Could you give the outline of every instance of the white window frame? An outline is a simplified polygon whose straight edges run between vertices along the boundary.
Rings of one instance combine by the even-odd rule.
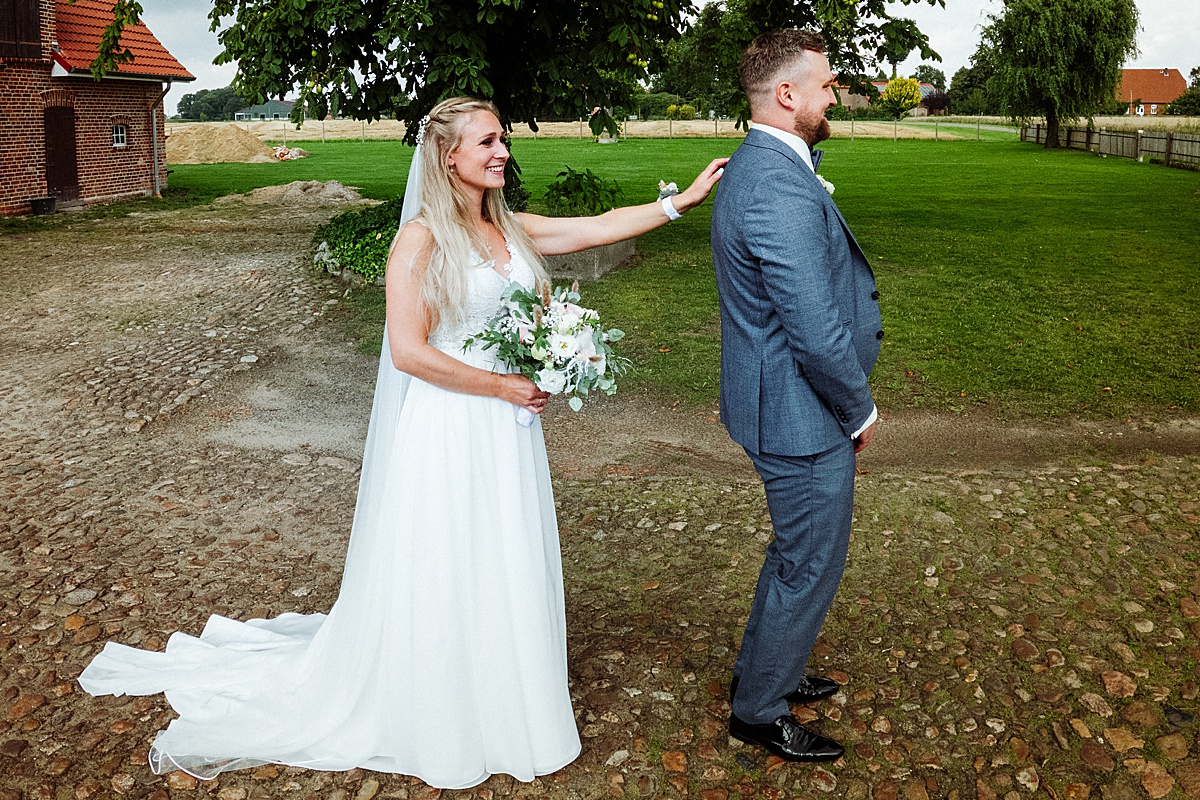
[[[112,143],[114,148],[124,148],[128,146],[128,126],[123,123],[113,123],[112,128]]]

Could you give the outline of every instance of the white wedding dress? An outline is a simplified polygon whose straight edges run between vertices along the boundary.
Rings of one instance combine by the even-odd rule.
[[[293,614],[241,622],[213,615],[199,638],[175,632],[163,652],[148,652],[109,642],[79,678],[89,694],[142,695],[163,692],[179,716],[154,741],[149,758],[156,774],[180,769],[202,778],[267,762],[326,770],[366,769],[417,776],[437,788],[466,788],[502,772],[526,782],[574,761],[581,749],[567,686],[565,616],[560,552],[550,478],[540,421],[527,428],[515,422],[515,406],[498,399],[451,392],[407,376],[392,366],[386,334],[353,526],[340,593],[329,614]],[[472,269],[467,319],[452,329],[438,328],[429,343],[474,367],[499,369],[488,352],[462,350],[462,342],[495,315],[506,280],[487,264]],[[511,249],[511,278],[531,286],[533,270]]]

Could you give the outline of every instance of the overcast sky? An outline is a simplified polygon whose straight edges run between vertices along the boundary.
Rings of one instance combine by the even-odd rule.
[[[215,33],[210,32],[207,15],[212,6],[210,0],[140,0],[144,9],[143,20],[168,49],[197,78],[196,82],[174,86],[166,99],[167,113],[174,114],[179,97],[187,93],[229,85],[235,73],[235,65],[213,66],[212,61],[220,50]],[[1140,55],[1125,66],[1137,68],[1176,68],[1187,77],[1189,70],[1200,65],[1200,2],[1196,0],[1137,0],[1141,21],[1138,43]],[[945,9],[916,4],[906,7],[895,4],[893,13],[914,19],[929,37],[932,48],[942,56],[942,62],[936,65],[950,79],[955,71],[965,65],[979,43],[979,28],[986,23],[988,13],[997,13],[1002,7],[1000,0],[947,0]],[[910,74],[921,61],[918,57],[901,64],[901,74]]]

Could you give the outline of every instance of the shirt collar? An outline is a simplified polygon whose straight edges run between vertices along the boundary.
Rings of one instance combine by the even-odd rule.
[[[809,145],[801,138],[794,134],[775,127],[751,121],[750,128],[754,130],[759,130],[776,138],[786,144],[798,154],[809,168],[814,171]]]

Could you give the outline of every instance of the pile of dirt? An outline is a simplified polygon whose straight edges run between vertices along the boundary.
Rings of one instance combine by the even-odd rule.
[[[220,125],[199,125],[173,130],[167,140],[167,162],[175,164],[201,164],[226,162],[259,163],[276,161],[272,148],[264,144],[257,138],[234,124]]]
[[[314,206],[336,205],[361,203],[363,199],[359,193],[337,181],[297,181],[282,185],[265,187],[253,190],[242,197],[245,202],[258,205],[270,205],[293,206],[301,205]]]

